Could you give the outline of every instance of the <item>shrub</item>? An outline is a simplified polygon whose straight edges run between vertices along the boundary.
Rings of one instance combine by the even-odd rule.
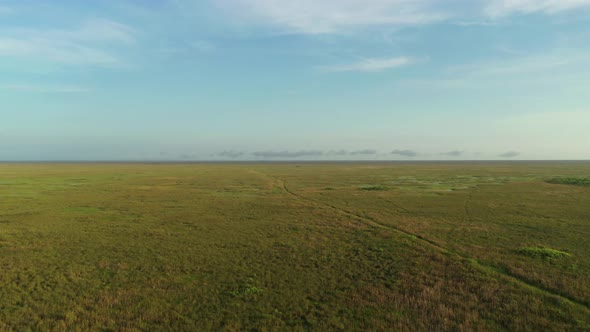
[[[570,254],[565,252],[549,248],[539,247],[525,247],[515,250],[518,254],[534,258],[541,258],[549,260],[571,256]]]
[[[380,185],[367,185],[359,187],[361,190],[370,191],[384,191],[388,190],[388,188],[384,186]]]
[[[573,185],[580,186],[590,186],[590,178],[571,177],[568,177],[564,178],[555,178],[547,181],[548,183],[555,184]]]

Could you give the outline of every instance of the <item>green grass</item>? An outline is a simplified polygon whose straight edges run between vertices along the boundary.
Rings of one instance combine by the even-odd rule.
[[[248,286],[232,292],[231,293],[232,295],[236,297],[242,297],[257,294],[263,292],[263,289],[260,288],[255,286]]]
[[[516,250],[518,254],[534,258],[541,258],[549,260],[572,256],[570,254],[565,252],[554,249],[541,247],[524,247]]]
[[[571,185],[582,186],[590,186],[590,177],[583,178],[579,177],[566,177],[564,178],[555,178],[547,181],[548,183],[557,184]]]
[[[385,191],[389,190],[386,186],[380,185],[364,185],[360,186],[360,189],[366,191]]]
[[[87,207],[81,206],[83,207],[72,207],[66,208],[66,211],[72,212],[76,212],[83,213],[92,214],[97,213],[101,211],[99,208],[93,207]]]
[[[138,164],[0,164],[0,331],[144,331],[257,330],[262,331],[389,330],[590,331],[590,207],[590,192],[575,186],[559,186],[546,183],[547,178],[589,178],[590,163],[482,163],[424,164],[219,164],[156,165]],[[386,190],[361,190],[366,186]]]

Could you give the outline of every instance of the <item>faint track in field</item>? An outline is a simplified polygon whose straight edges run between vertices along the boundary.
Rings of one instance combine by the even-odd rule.
[[[468,197],[465,202],[464,205],[464,210],[467,222],[471,223],[473,219],[472,216],[470,208],[470,205],[473,198],[473,191],[477,189],[475,188],[471,190],[469,190],[469,192]]]
[[[287,186],[286,181],[276,178],[274,178],[282,184],[282,189],[291,196],[301,201],[321,206],[356,219],[376,228],[389,230],[404,234],[413,238],[424,245],[439,251],[450,256],[455,256],[471,264],[475,267],[488,273],[491,273],[511,281],[523,287],[528,288],[573,304],[582,307],[590,312],[590,306],[586,303],[580,300],[558,292],[533,281],[528,280],[504,270],[500,267],[490,264],[483,263],[469,256],[445,247],[434,241],[423,236],[392,225],[385,225],[380,223],[373,218],[361,215],[318,200],[305,197],[290,190]]]
[[[476,186],[473,189],[469,189],[468,195],[465,201],[463,206],[464,214],[463,221],[459,223],[454,223],[446,238],[447,238],[447,245],[451,245],[452,241],[454,238],[456,233],[462,228],[469,224],[472,224],[473,218],[471,212],[470,207],[473,197],[473,191],[476,190]]]
[[[333,199],[342,201],[343,203],[344,201],[344,205],[348,207],[350,204],[350,202],[342,198],[341,198],[331,195],[324,193],[320,193],[321,196],[333,198]]]
[[[390,204],[396,208],[398,210],[403,213],[411,214],[412,212],[400,205],[388,199],[381,199],[384,201]]]

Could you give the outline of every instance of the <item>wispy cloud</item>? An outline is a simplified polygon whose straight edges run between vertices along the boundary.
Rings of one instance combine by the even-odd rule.
[[[503,153],[499,155],[499,157],[506,158],[513,158],[517,157],[522,153],[515,151],[509,151],[504,153]]]
[[[183,153],[179,155],[178,154],[178,159],[181,160],[195,160],[199,159],[199,155],[195,153]]]
[[[339,33],[354,29],[376,26],[397,27],[423,25],[452,20],[461,25],[495,25],[499,19],[516,14],[532,14],[539,13],[550,15],[581,9],[590,8],[590,0],[485,0],[471,1],[465,0],[455,1],[417,0],[302,0],[295,1],[284,0],[217,0],[217,4],[236,19],[262,26],[275,26],[280,33],[317,34]],[[184,4],[196,1],[194,0],[176,0],[176,2]]]
[[[224,151],[218,154],[217,155],[217,156],[225,158],[229,158],[234,159],[238,158],[244,155],[244,152],[230,150],[228,151]]]
[[[545,72],[551,72],[558,68],[564,68],[570,66],[578,66],[590,62],[590,58],[588,52],[584,51],[555,51],[551,54],[529,55],[521,55],[509,57],[499,60],[487,61],[452,67],[447,70],[452,74],[460,74],[468,76],[499,76],[514,75],[531,74]]]
[[[10,38],[0,38],[0,57],[18,57],[35,58],[40,60],[63,64],[74,65],[87,65],[110,66],[116,65],[119,61],[116,57],[102,50],[67,42],[51,40],[40,40],[36,39],[28,40],[22,40]]]
[[[114,53],[111,46],[118,44],[129,44],[135,42],[132,29],[125,25],[109,20],[88,20],[80,27],[72,30],[62,29],[4,29],[0,34],[0,57],[7,57],[28,58],[55,63],[71,65],[92,65],[106,67],[120,65],[122,61]]]
[[[363,27],[379,25],[396,25],[400,26],[426,24],[442,20],[446,17],[445,13],[434,9],[435,0],[300,0],[296,1],[282,0],[218,0],[219,5],[236,17],[260,23],[278,26],[288,33],[318,34],[333,33],[352,27]]]
[[[450,151],[442,153],[440,154],[442,155],[452,157],[459,157],[463,155],[464,153],[464,151],[454,150],[455,151]]]
[[[492,26],[498,26],[501,24],[499,21],[492,19],[488,18],[482,19],[472,18],[469,18],[465,19],[460,19],[453,22],[452,23],[459,26],[466,27],[479,26],[483,27]]]
[[[393,154],[398,155],[406,157],[413,157],[417,156],[417,152],[416,152],[412,150],[403,150],[395,149],[397,150],[394,150],[390,153]]]
[[[291,151],[287,150],[275,151],[270,150],[268,151],[258,151],[250,153],[252,156],[262,158],[289,158],[312,157],[323,157],[327,158],[334,157],[354,156],[358,157],[365,156],[373,156],[377,155],[378,151],[374,149],[364,149],[360,150],[355,150],[351,151],[343,150],[297,150]],[[247,153],[239,151],[229,150],[215,154],[214,156],[234,159],[245,156]]]
[[[136,40],[134,36],[135,31],[130,26],[106,19],[91,19],[82,23],[81,26],[75,29],[50,29],[46,30],[24,29],[13,29],[13,31],[21,35],[39,39],[56,40],[67,41],[92,42],[96,43],[100,42],[113,43],[134,43]]]
[[[354,156],[361,155],[375,155],[377,154],[377,150],[371,149],[362,149],[364,150],[360,150],[352,151],[351,150],[350,155]]]
[[[487,7],[485,8],[485,12],[492,17],[500,17],[515,14],[526,14],[535,13],[554,14],[575,9],[590,8],[590,0],[489,0]]]
[[[26,84],[5,84],[0,86],[0,88],[8,90],[28,92],[54,93],[83,93],[92,91],[89,88],[80,86],[46,86]]]
[[[253,152],[252,155],[256,157],[269,158],[288,158],[311,157],[315,157],[324,155],[324,152],[319,150],[303,150],[299,151],[261,151]]]
[[[344,156],[349,154],[349,152],[345,150],[331,150],[326,153],[327,155],[340,156]]]
[[[413,64],[417,61],[415,58],[409,57],[395,57],[391,58],[379,58],[365,59],[359,62],[348,64],[322,67],[323,70],[330,72],[379,72],[406,66]]]

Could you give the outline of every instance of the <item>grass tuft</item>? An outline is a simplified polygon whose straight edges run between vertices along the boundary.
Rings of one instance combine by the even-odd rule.
[[[390,189],[385,186],[381,185],[365,185],[360,187],[361,190],[370,191],[386,191]]]
[[[247,286],[245,288],[231,292],[231,295],[235,297],[242,297],[255,294],[262,293],[264,289],[254,286]]]
[[[541,258],[549,260],[571,256],[570,254],[565,252],[554,249],[541,247],[522,247],[524,248],[517,249],[516,252],[521,255],[530,257],[535,258]]]

